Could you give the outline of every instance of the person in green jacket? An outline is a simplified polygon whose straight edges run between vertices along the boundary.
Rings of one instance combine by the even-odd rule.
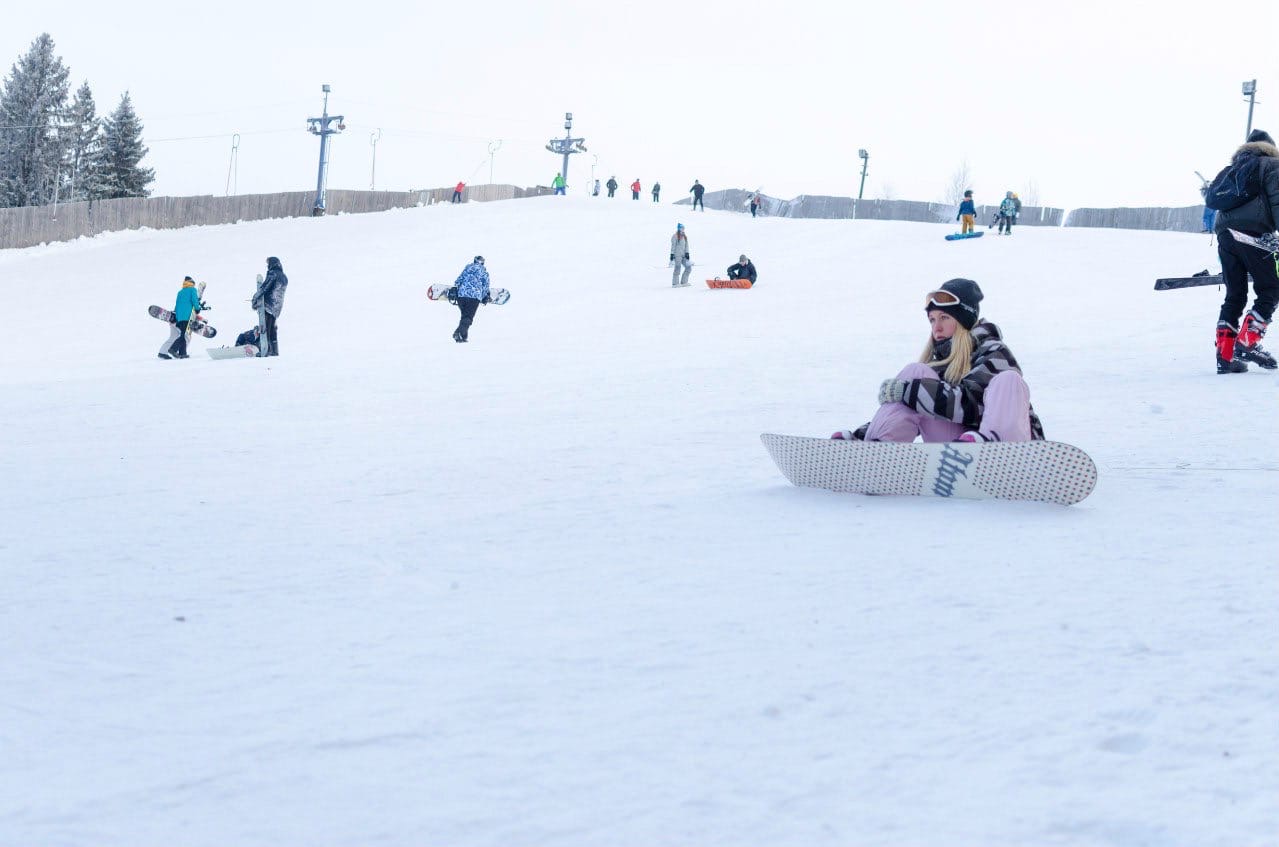
[[[555,194],[560,195],[566,195],[566,184],[562,175],[557,173],[554,178],[552,184]]]
[[[204,308],[204,304],[200,302],[195,282],[190,276],[186,276],[178,293],[173,311],[175,323],[171,329],[170,341],[165,349],[160,352],[159,357],[165,359],[188,359],[187,346],[187,328],[193,318],[199,318],[199,314]]]

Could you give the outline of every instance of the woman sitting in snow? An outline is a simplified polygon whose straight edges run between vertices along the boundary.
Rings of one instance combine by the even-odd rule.
[[[834,432],[833,439],[899,442],[910,442],[920,435],[925,442],[968,441],[1026,441],[1044,439],[1043,427],[1029,403],[1029,390],[1012,354],[995,325],[979,318],[979,303],[984,297],[976,281],[953,278],[928,295],[925,307],[932,333],[920,361],[908,365],[893,379],[883,381],[878,395],[881,405],[873,420],[855,431]]]

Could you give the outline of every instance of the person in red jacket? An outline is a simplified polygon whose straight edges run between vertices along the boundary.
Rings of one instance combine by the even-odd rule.
[[[454,190],[451,200],[452,203],[458,203],[462,202],[462,195],[465,188],[465,182],[459,181]]]
[[[633,200],[638,200],[640,195],[641,188],[641,184],[639,179],[637,178],[630,186],[633,196]]]

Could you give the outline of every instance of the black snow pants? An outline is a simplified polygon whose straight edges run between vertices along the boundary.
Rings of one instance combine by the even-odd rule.
[[[462,297],[458,297],[457,304],[461,313],[460,321],[454,335],[459,336],[463,340],[467,340],[470,326],[472,325],[475,314],[480,305],[480,301],[476,298]]]
[[[1270,321],[1279,301],[1279,272],[1276,267],[1276,255],[1250,245],[1238,243],[1227,229],[1218,233],[1218,253],[1222,267],[1226,293],[1218,318],[1237,328],[1246,306],[1248,291],[1248,273],[1252,274],[1255,297],[1253,308],[1266,322]]]

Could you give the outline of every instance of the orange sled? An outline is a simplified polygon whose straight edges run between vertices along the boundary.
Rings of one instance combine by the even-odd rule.
[[[714,289],[751,289],[752,283],[747,279],[724,279],[716,278],[706,280],[707,287]]]

